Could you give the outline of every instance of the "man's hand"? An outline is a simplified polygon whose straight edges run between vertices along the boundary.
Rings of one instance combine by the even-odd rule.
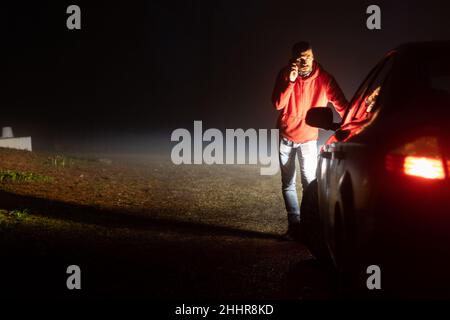
[[[298,76],[298,65],[296,63],[292,62],[290,66],[289,80],[292,82],[295,82]]]

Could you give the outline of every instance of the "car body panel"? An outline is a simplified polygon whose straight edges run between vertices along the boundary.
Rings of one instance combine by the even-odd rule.
[[[450,95],[439,89],[426,87],[415,66],[421,54],[444,58],[450,56],[450,41],[407,44],[389,52],[372,70],[360,86],[352,100],[339,129],[328,140],[319,153],[317,174],[319,207],[319,213],[324,225],[325,241],[336,264],[336,250],[337,234],[343,232],[355,251],[355,255],[377,251],[381,257],[387,250],[395,251],[393,242],[415,243],[417,239],[421,241],[431,233],[441,240],[450,232],[450,179],[436,181],[406,176],[400,172],[394,174],[386,171],[385,162],[386,155],[396,148],[423,136],[431,135],[438,137],[445,157],[444,163],[450,158]],[[444,77],[443,84],[447,84],[446,74],[450,75],[450,63],[443,63],[442,71],[436,78]],[[447,177],[450,170],[450,162],[446,169]],[[427,216],[428,211],[435,213]],[[436,72],[436,67],[429,67]],[[446,246],[441,244],[445,252]]]

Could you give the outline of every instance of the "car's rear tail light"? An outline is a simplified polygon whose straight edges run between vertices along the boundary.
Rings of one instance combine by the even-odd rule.
[[[408,175],[416,176],[431,179],[444,179],[445,177],[444,167],[441,159],[437,159],[420,157],[407,156],[404,160],[403,169],[405,174]]]
[[[414,176],[429,179],[434,179],[438,180],[445,179],[446,175],[443,158],[440,149],[437,137],[422,137],[395,150],[386,156],[386,169],[390,171],[401,173],[410,176]],[[447,161],[448,167],[450,170],[450,161]]]
[[[450,174],[450,160],[447,160],[447,170],[447,174]],[[447,155],[447,159],[449,158]]]

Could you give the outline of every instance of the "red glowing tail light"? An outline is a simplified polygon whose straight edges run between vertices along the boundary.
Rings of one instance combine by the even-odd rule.
[[[441,159],[437,159],[422,157],[415,157],[409,156],[404,159],[403,171],[407,175],[416,176],[431,179],[445,179],[445,174],[444,167]]]
[[[449,172],[450,168],[450,161],[447,161],[447,169],[444,165],[444,160],[439,145],[438,139],[435,137],[422,137],[410,143],[408,143],[390,153],[386,157],[386,169],[389,171],[401,173],[408,176],[413,176],[428,179],[441,180],[446,178],[446,171]]]
[[[448,160],[447,161],[447,174],[450,175],[450,160]],[[447,158],[448,159],[448,155]]]

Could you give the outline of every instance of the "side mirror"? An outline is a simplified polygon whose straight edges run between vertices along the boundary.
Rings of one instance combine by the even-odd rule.
[[[337,123],[333,123],[333,112],[330,108],[326,107],[315,107],[310,109],[307,113],[306,118],[306,123],[311,126],[327,130],[332,130],[334,131],[336,130],[341,126]]]

